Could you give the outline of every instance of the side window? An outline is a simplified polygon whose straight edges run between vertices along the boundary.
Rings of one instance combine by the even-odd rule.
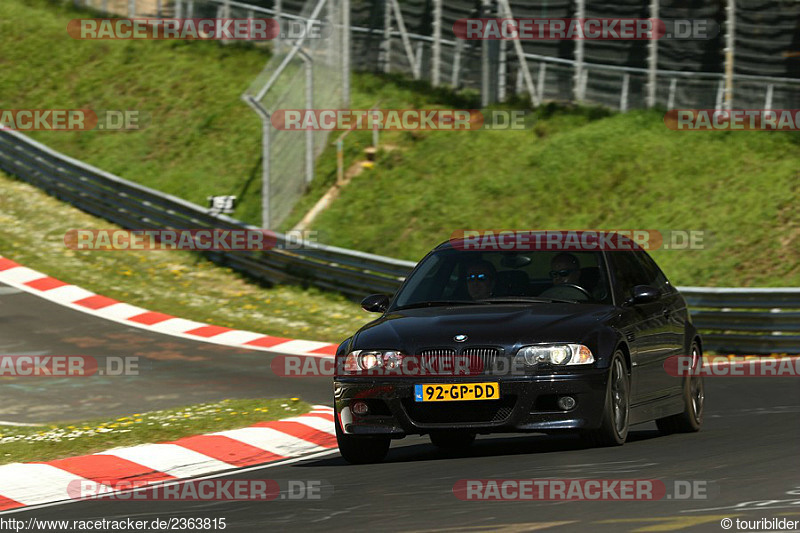
[[[672,290],[670,285],[666,277],[651,257],[642,251],[634,253],[643,267],[648,279],[648,284],[656,287],[660,289],[662,293],[668,292]]]
[[[634,254],[628,251],[609,252],[608,256],[611,262],[613,275],[615,280],[615,290],[619,300],[623,301],[631,297],[633,287],[637,285],[644,285],[649,284],[648,277],[641,263],[637,259]]]

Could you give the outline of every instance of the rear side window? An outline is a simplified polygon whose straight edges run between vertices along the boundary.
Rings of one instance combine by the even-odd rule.
[[[648,284],[657,287],[663,293],[669,292],[673,290],[666,277],[651,257],[644,252],[639,251],[632,254],[636,256],[645,272],[648,280]]]
[[[623,302],[631,297],[633,287],[637,285],[649,285],[650,281],[646,272],[641,262],[629,251],[618,251],[616,252],[609,252],[608,255],[615,281],[615,290],[619,302]]]

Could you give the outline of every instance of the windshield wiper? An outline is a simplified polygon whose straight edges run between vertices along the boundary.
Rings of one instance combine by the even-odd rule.
[[[419,302],[398,307],[393,310],[403,310],[423,307],[446,306],[471,305],[487,305],[490,303],[482,299],[478,301],[472,300],[442,300],[438,301],[429,301]]]
[[[536,303],[578,303],[578,300],[536,297],[516,296],[511,296],[507,297],[502,297],[488,298],[479,301],[490,303],[506,303],[510,302],[512,303],[516,302],[521,303],[527,302]]]

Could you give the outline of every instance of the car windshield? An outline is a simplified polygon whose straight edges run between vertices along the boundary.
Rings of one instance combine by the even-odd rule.
[[[399,291],[392,305],[392,309],[439,305],[456,305],[462,302],[466,305],[476,303],[539,302],[546,303],[556,301],[610,303],[611,299],[602,252],[512,251],[468,251],[451,248],[445,248],[432,253],[425,258]]]

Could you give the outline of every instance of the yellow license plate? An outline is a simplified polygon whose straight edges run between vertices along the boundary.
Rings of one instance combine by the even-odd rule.
[[[500,400],[499,383],[464,383],[462,384],[419,384],[415,385],[415,402],[450,401],[491,400]]]

